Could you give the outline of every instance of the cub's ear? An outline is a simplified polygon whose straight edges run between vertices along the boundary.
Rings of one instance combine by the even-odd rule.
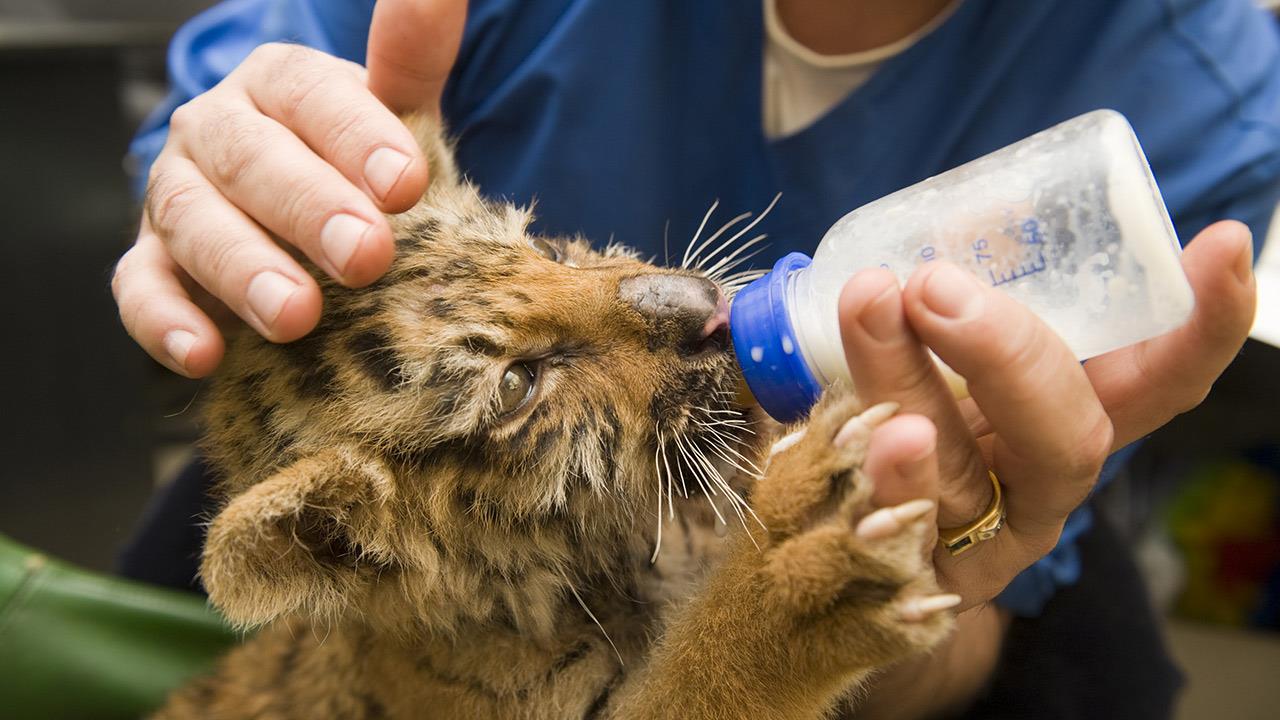
[[[234,625],[245,627],[257,626],[294,611],[333,616],[358,598],[366,579],[394,562],[382,513],[392,491],[392,479],[381,464],[335,450],[302,459],[232,499],[210,524],[200,573],[211,600]]]
[[[414,135],[428,162],[430,188],[428,190],[429,196],[432,188],[454,187],[459,184],[460,178],[454,157],[454,151],[451,143],[447,140],[446,131],[440,119],[427,113],[418,113],[404,116],[401,119]]]

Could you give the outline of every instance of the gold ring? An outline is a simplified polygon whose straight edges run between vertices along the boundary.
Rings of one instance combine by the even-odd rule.
[[[987,470],[993,489],[993,498],[987,510],[979,517],[967,525],[956,528],[939,530],[939,540],[952,556],[961,554],[972,548],[980,542],[990,539],[996,535],[1003,526],[1005,518],[1005,504],[1001,485],[993,471]]]

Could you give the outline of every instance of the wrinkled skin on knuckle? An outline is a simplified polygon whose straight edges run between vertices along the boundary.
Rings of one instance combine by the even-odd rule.
[[[1033,379],[1043,377],[1043,373],[1053,369],[1054,354],[1050,350],[1053,342],[1062,342],[1046,331],[1042,332],[1024,317],[1021,321],[1000,324],[994,319],[985,322],[980,334],[973,337],[995,338],[990,347],[992,354],[990,365],[994,375],[1004,380],[1013,377]]]
[[[190,179],[180,179],[175,172],[158,164],[153,168],[144,203],[144,207],[151,225],[162,239],[168,239],[176,232],[192,209],[196,206],[207,191],[202,184]]]
[[[1114,436],[1114,429],[1108,416],[1099,409],[1096,418],[1083,424],[1087,429],[1071,438],[1072,442],[1063,445],[1063,451],[1055,457],[1048,456],[1041,458],[1047,475],[1058,479],[1058,486],[1062,489],[1056,493],[1053,508],[1064,518],[1086,501],[1098,481],[1102,467],[1111,453]]]
[[[294,46],[285,51],[283,56],[273,67],[273,73],[280,97],[281,120],[287,126],[293,127],[304,117],[312,103],[322,101],[324,90],[331,86],[335,69],[320,61],[321,56],[315,51],[299,46]]]
[[[1078,499],[1082,502],[1097,479],[1103,465],[1111,453],[1115,435],[1114,427],[1109,417],[1100,406],[1089,412],[1088,417],[1075,419],[1065,418],[1061,426],[1064,430],[1059,442],[1054,443],[1054,453],[1040,458],[1048,471],[1070,483],[1085,486]]]
[[[195,244],[197,261],[206,277],[216,278],[220,286],[209,290],[225,301],[231,299],[231,294],[235,292],[235,297],[241,297],[247,290],[247,285],[253,273],[241,273],[237,267],[245,253],[247,242],[220,236],[204,236],[196,239]]]
[[[973,487],[982,488],[982,492],[978,493],[966,492],[963,496],[965,505],[956,509],[965,517],[977,517],[985,511],[989,504],[988,494],[990,489],[987,474],[988,469],[982,457],[976,453],[966,453],[964,464],[960,477],[970,484],[965,487]],[[947,493],[949,488],[953,486],[944,483],[942,492]]]
[[[1084,435],[1079,444],[1080,452],[1078,453],[1079,463],[1076,469],[1079,476],[1092,478],[1095,483],[1106,460],[1111,453],[1115,437],[1115,428],[1109,417],[1099,405],[1089,425],[1090,429]]]
[[[270,148],[269,141],[255,124],[247,121],[246,113],[240,111],[229,111],[206,117],[200,129],[200,141],[207,152],[207,162],[212,180],[219,187],[229,187],[240,183],[248,171]]]
[[[276,41],[259,45],[248,55],[240,67],[245,71],[259,73],[266,83],[272,83],[286,78],[299,61],[305,62],[315,51],[300,45]]]
[[[367,141],[362,131],[369,118],[357,102],[349,101],[344,103],[340,112],[341,120],[325,129],[321,146],[331,152],[334,158],[348,157],[359,160],[361,164],[372,147]]]
[[[285,220],[286,240],[297,245],[318,245],[320,229],[331,214],[326,212],[329,206],[322,202],[323,193],[315,182],[303,182],[292,178],[282,179],[282,185],[276,190],[280,193],[281,201],[280,210]]]

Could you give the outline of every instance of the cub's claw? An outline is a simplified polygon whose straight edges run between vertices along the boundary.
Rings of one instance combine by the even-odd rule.
[[[871,407],[847,421],[836,434],[833,443],[837,447],[843,448],[856,441],[867,441],[872,431],[895,414],[899,408],[899,404],[895,402],[884,402]]]
[[[801,440],[805,435],[805,429],[800,429],[785,436],[774,442],[769,452],[769,456],[771,457],[786,450]]]
[[[897,506],[878,509],[865,516],[858,522],[855,532],[858,537],[869,540],[886,538],[906,530],[909,525],[932,511],[936,504],[932,499],[920,498]]]
[[[908,598],[899,602],[898,606],[899,614],[903,621],[915,623],[925,621],[940,612],[958,606],[961,601],[961,596],[954,594],[939,594],[937,595]]]

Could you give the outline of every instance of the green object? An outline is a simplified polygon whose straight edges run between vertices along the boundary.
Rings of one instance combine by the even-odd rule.
[[[238,637],[199,596],[90,572],[56,561],[0,535],[0,717],[36,720],[62,718],[138,718],[162,705],[167,694],[189,676],[209,669],[216,658],[238,641]]]

